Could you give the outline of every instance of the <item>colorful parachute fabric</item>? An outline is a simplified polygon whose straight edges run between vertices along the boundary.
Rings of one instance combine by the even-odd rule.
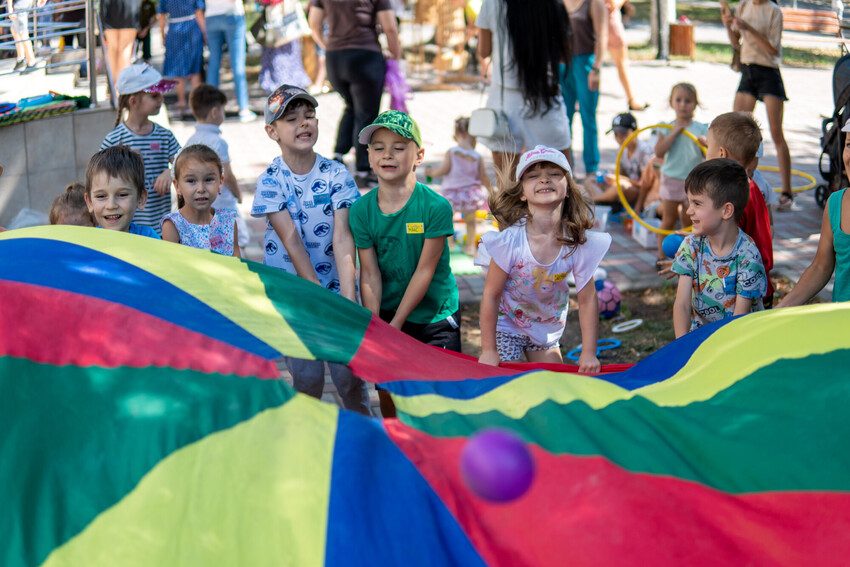
[[[833,304],[750,315],[692,333],[627,370],[592,378],[541,370],[494,369],[414,343],[352,304],[314,285],[252,263],[138,237],[91,229],[55,227],[11,231],[0,235],[0,500],[0,533],[6,535],[1,565],[450,565],[843,564],[850,551],[850,371],[849,304]],[[531,491],[511,504],[490,504],[473,495],[459,478],[459,456],[469,435],[493,426],[510,429],[528,441],[538,468]],[[348,363],[363,377],[383,384],[392,394],[401,417],[382,424],[299,395],[278,379],[274,360],[283,355]]]

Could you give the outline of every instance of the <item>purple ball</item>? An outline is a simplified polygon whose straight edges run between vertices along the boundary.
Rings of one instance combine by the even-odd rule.
[[[530,451],[521,439],[508,431],[497,429],[487,429],[476,434],[468,442],[462,451],[460,464],[462,477],[469,488],[480,497],[491,502],[509,502],[523,495],[531,485],[534,475],[534,462]]]

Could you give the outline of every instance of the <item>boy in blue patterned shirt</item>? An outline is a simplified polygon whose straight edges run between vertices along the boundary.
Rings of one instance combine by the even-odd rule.
[[[342,164],[319,155],[313,150],[318,137],[317,101],[304,90],[290,85],[282,85],[268,97],[265,107],[266,134],[279,146],[281,153],[258,179],[251,216],[267,218],[267,226],[264,239],[265,252],[264,263],[311,281],[355,302],[355,248],[348,220],[349,208],[359,196],[354,180]],[[344,365],[329,363],[331,376],[346,408],[369,415],[365,384]],[[324,385],[324,362],[286,358],[297,390],[317,398],[321,397]]]
[[[687,213],[693,221],[693,233],[684,240],[676,254],[671,270],[679,276],[673,316],[674,330],[677,338],[707,323],[763,309],[762,298],[766,290],[767,279],[759,252],[752,239],[739,228],[737,222],[743,212],[749,197],[749,182],[745,169],[734,160],[722,158],[703,162],[694,168],[684,182],[688,201]]]

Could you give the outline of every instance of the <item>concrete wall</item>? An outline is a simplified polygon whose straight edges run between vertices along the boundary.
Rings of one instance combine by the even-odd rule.
[[[0,161],[6,168],[0,180],[0,226],[6,226],[22,208],[30,208],[47,213],[54,198],[63,191],[66,185],[74,181],[84,182],[86,166],[91,156],[97,151],[105,135],[113,127],[116,111],[108,107],[82,110],[71,113],[11,126],[0,127]]]

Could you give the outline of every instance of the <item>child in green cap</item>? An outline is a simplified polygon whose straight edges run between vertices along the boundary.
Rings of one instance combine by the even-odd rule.
[[[378,180],[378,186],[352,204],[349,220],[360,263],[360,288],[363,305],[400,330],[424,343],[459,352],[461,348],[458,289],[450,268],[447,238],[453,234],[452,208],[450,202],[425,185],[417,182],[414,171],[422,163],[424,152],[418,125],[408,114],[398,111],[388,111],[381,114],[359,134],[359,142],[368,146],[369,163]],[[387,418],[396,414],[388,393],[379,389],[382,414]]]

